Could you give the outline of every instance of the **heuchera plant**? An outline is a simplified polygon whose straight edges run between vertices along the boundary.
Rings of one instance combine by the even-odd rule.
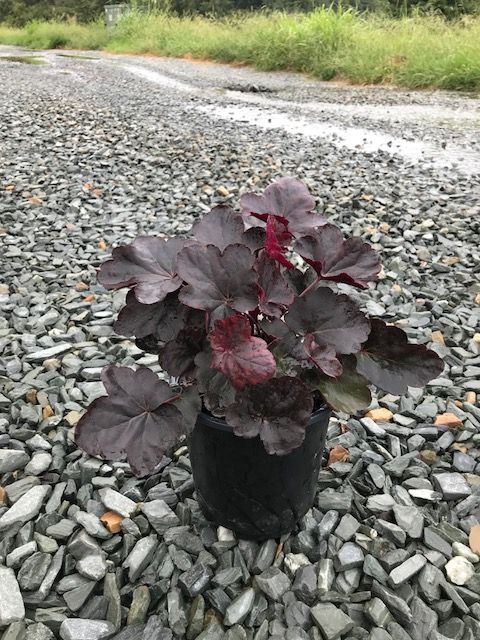
[[[135,473],[142,476],[151,471],[170,447],[193,429],[198,413],[203,409],[226,420],[238,437],[260,437],[268,454],[288,454],[302,443],[315,401],[349,414],[366,408],[371,400],[370,383],[392,394],[405,394],[408,386],[421,387],[441,373],[444,364],[434,352],[421,345],[409,344],[405,332],[378,319],[368,319],[353,300],[336,290],[338,282],[363,289],[376,280],[381,268],[378,254],[358,237],[344,239],[341,230],[314,212],[314,200],[303,183],[293,178],[284,178],[269,186],[261,196],[250,192],[240,198],[240,213],[227,206],[217,206],[192,226],[192,238],[138,237],[132,244],[115,247],[111,258],[101,266],[97,280],[108,289],[130,288],[114,328],[118,334],[135,337],[138,347],[158,355],[161,368],[171,376],[171,385],[146,368],[106,367],[101,375],[108,395],[95,400],[77,425],[76,441],[86,452],[109,459],[127,457]]]

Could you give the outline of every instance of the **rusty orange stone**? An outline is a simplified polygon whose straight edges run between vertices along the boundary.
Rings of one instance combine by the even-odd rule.
[[[435,464],[438,460],[438,457],[435,451],[427,449],[420,451],[420,459],[425,463],[431,465]]]
[[[43,419],[46,419],[53,416],[54,414],[54,412],[51,406],[49,405],[45,405],[47,406],[43,407],[42,412]]]
[[[480,524],[473,526],[470,531],[469,538],[469,544],[472,551],[477,554],[480,554]]]
[[[383,408],[376,408],[378,409],[373,409],[367,412],[366,416],[376,421],[383,422],[387,422],[391,421],[393,417],[393,413],[389,409]]]
[[[445,344],[443,335],[441,331],[436,330],[432,332],[431,336],[431,340],[436,343],[444,345]]]
[[[103,514],[100,519],[111,533],[119,533],[121,529],[121,523],[124,518],[119,514],[113,511],[108,511]]]
[[[435,419],[435,425],[440,425],[450,427],[461,427],[463,424],[460,418],[454,414],[449,412],[442,414],[438,415]]]
[[[471,404],[475,405],[476,403],[476,393],[472,391],[468,391],[465,395],[465,401]]]
[[[6,505],[7,503],[7,495],[5,490],[4,487],[0,486],[0,505]]]

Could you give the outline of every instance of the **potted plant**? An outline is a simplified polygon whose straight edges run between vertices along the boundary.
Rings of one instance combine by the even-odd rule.
[[[281,178],[259,195],[248,193],[240,198],[240,213],[227,206],[217,206],[194,224],[190,238],[138,237],[132,244],[119,246],[99,269],[98,280],[106,289],[130,288],[114,328],[119,335],[134,336],[141,349],[158,355],[161,368],[169,375],[169,383],[147,368],[105,367],[102,377],[108,395],[94,400],[76,427],[76,441],[87,453],[111,460],[126,457],[136,475],[147,475],[182,436],[187,436],[198,502],[208,518],[248,538],[276,537],[291,530],[312,505],[331,408],[349,414],[365,409],[371,403],[370,383],[389,393],[404,394],[408,386],[421,387],[443,370],[442,359],[422,345],[409,344],[405,332],[378,319],[368,319],[353,300],[337,290],[340,283],[363,289],[376,280],[381,268],[378,254],[358,236],[345,240],[339,228],[314,212],[314,200],[303,183],[293,178]]]

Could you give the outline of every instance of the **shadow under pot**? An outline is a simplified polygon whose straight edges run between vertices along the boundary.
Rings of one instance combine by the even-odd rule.
[[[240,538],[262,540],[279,537],[293,530],[298,522],[313,505],[331,410],[324,406],[313,413],[306,430],[305,440],[301,446],[285,456],[268,455],[259,437],[248,439],[236,436],[232,428],[223,420],[202,412],[199,416],[189,442],[190,457],[198,502],[206,518],[217,525],[221,525],[230,529]]]

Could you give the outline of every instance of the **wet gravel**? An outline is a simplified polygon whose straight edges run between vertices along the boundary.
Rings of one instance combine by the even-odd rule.
[[[287,74],[257,74],[248,70],[188,63],[99,56],[98,62],[45,54],[46,65],[36,67],[0,61],[0,632],[2,640],[88,639],[151,640],[178,638],[209,640],[322,640],[474,640],[480,636],[480,260],[479,244],[480,182],[477,172],[413,161],[384,149],[369,153],[328,140],[219,119],[208,109],[252,95],[295,103],[281,109],[295,115],[303,102],[339,104],[335,122],[357,127],[359,115],[345,115],[344,105],[382,106],[410,105],[472,114],[466,120],[407,118],[398,122],[361,117],[364,128],[433,141],[440,148],[478,149],[478,100],[454,95],[333,87]],[[412,339],[429,345],[445,358],[445,372],[424,391],[411,389],[405,398],[379,394],[367,416],[332,418],[315,505],[288,539],[260,544],[236,540],[229,531],[212,527],[203,519],[195,499],[187,450],[182,446],[161,462],[154,476],[135,479],[126,463],[109,464],[84,456],[73,444],[74,427],[88,403],[104,392],[98,376],[106,363],[155,365],[155,359],[111,332],[124,293],[105,293],[95,282],[95,269],[115,245],[143,233],[186,234],[192,220],[215,203],[235,200],[243,190],[263,187],[276,177],[288,174],[303,178],[318,199],[320,209],[349,234],[361,234],[381,252],[385,270],[375,288],[357,297],[370,313],[404,328]],[[140,76],[124,65],[135,66],[170,78]]]

